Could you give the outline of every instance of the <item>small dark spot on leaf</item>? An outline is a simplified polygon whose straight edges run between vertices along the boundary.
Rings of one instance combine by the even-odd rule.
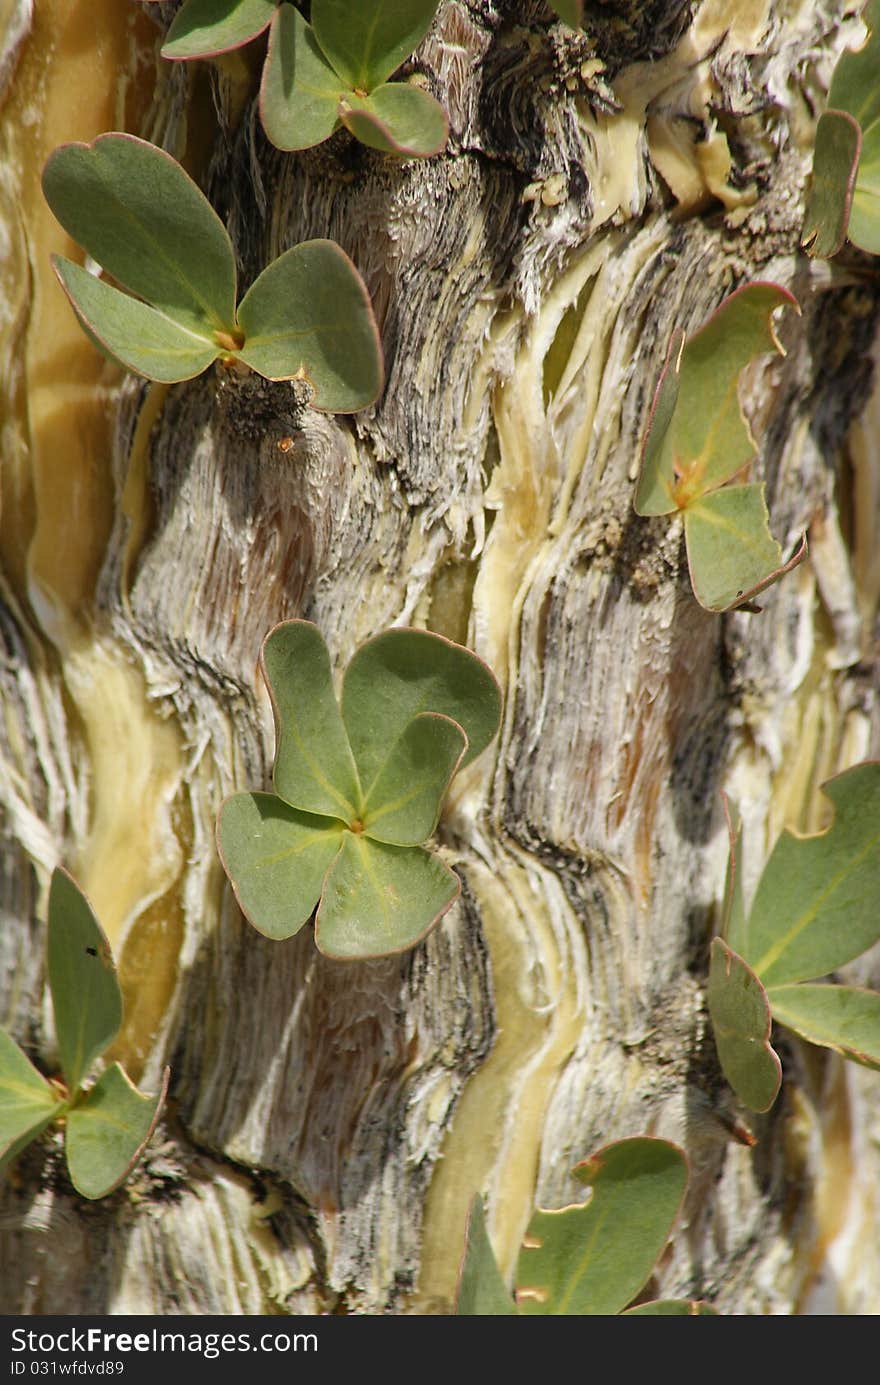
[[[85,950],[88,955],[95,957],[98,955],[97,949],[91,946],[86,946]]]

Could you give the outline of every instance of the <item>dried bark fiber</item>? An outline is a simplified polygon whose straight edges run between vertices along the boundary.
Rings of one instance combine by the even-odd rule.
[[[447,0],[414,63],[451,112],[450,149],[430,162],[388,162],[340,136],[296,158],[271,149],[230,71],[213,77],[210,120],[197,71],[164,67],[143,132],[180,154],[188,126],[211,151],[202,179],[232,231],[247,282],[277,252],[312,235],[337,238],[365,275],[382,327],[389,381],[380,405],[352,421],[316,415],[293,386],[216,372],[172,389],[111,377],[113,515],[92,597],[73,611],[21,573],[30,530],[4,549],[0,796],[4,815],[0,1019],[50,1067],[40,915],[49,869],[63,859],[89,889],[119,955],[130,1007],[118,1048],[148,1087],[170,1061],[173,1094],[162,1132],[132,1185],[94,1207],[73,1198],[54,1144],[31,1149],[0,1194],[0,1300],[4,1312],[449,1312],[469,1195],[485,1190],[497,1252],[509,1266],[534,1200],[556,1206],[576,1194],[569,1167],[611,1138],[651,1132],[683,1142],[693,1163],[689,1205],[656,1287],[714,1299],[723,1312],[878,1311],[872,1128],[880,1110],[876,1078],[790,1044],[783,1100],[755,1125],[756,1150],[737,1145],[704,1011],[703,988],[726,851],[720,789],[740,803],[753,876],[783,823],[813,824],[818,781],[878,748],[876,692],[878,404],[871,381],[878,290],[857,256],[839,276],[796,255],[813,120],[839,50],[858,31],[842,0],[593,3],[583,37],[561,28],[538,1]],[[438,835],[464,883],[461,903],[412,955],[370,963],[334,965],[317,955],[310,933],[273,945],[242,924],[213,851],[212,820],[225,793],[268,783],[272,721],[255,669],[260,640],[274,622],[296,614],[317,620],[341,668],[361,639],[391,623],[421,623],[472,644],[497,670],[508,699],[500,741],[457,782]],[[634,517],[631,498],[645,416],[672,328],[694,328],[734,285],[760,276],[792,286],[805,311],[782,325],[788,354],[751,371],[748,392],[775,534],[789,547],[811,525],[811,560],[767,595],[763,615],[708,616],[692,601],[677,527]]]

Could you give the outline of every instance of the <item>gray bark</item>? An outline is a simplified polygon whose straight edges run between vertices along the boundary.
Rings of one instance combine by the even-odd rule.
[[[3,539],[1,791],[4,816],[0,1020],[50,1072],[54,1057],[41,948],[48,872],[63,860],[89,890],[119,957],[129,1010],[117,1053],[149,1090],[172,1065],[168,1114],[135,1179],[105,1202],[86,1206],[68,1187],[57,1139],[32,1147],[0,1193],[0,1279],[4,1312],[449,1312],[470,1194],[485,1192],[496,1251],[508,1270],[534,1202],[557,1207],[578,1194],[569,1169],[610,1139],[647,1132],[678,1140],[691,1158],[690,1198],[655,1286],[664,1293],[708,1297],[724,1312],[878,1311],[876,1077],[783,1038],[784,1094],[747,1148],[708,1033],[703,989],[727,860],[721,790],[739,804],[752,883],[782,825],[817,826],[822,779],[878,750],[876,671],[878,464],[873,370],[877,293],[867,258],[851,255],[842,269],[808,264],[797,251],[813,124],[837,54],[859,31],[842,0],[595,3],[583,37],[554,24],[540,0],[446,0],[415,62],[451,113],[450,148],[430,162],[391,163],[340,136],[298,157],[272,150],[232,67],[212,77],[155,60],[159,77],[137,129],[191,163],[232,231],[246,283],[282,248],[317,235],[337,239],[365,275],[382,329],[389,379],[380,405],[352,420],[317,415],[294,387],[217,371],[171,389],[104,374],[113,423],[106,465],[113,501],[92,588],[75,601],[36,569],[40,488],[27,527]],[[298,614],[317,621],[340,669],[363,638],[390,624],[417,623],[469,643],[493,665],[507,696],[498,743],[456,782],[438,840],[463,881],[461,902],[412,954],[364,964],[332,964],[316,952],[310,930],[273,944],[243,924],[217,861],[212,824],[225,793],[267,786],[273,746],[268,702],[255,670],[260,641],[273,623]],[[791,286],[804,308],[780,327],[788,354],[751,370],[746,391],[775,533],[788,551],[809,527],[810,559],[763,598],[764,613],[710,617],[692,600],[679,529],[631,510],[640,438],[672,328],[694,329],[735,285],[760,277]],[[11,420],[25,418],[36,383],[23,369],[5,392]],[[13,359],[33,300],[26,297],[5,348]],[[24,38],[12,87],[35,61]],[[5,141],[21,138],[8,106]]]

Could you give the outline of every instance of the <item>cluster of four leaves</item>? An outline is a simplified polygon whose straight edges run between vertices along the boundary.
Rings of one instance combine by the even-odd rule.
[[[260,662],[271,695],[276,727],[273,793],[236,793],[221,806],[217,832],[220,855],[245,916],[266,936],[285,939],[301,929],[317,907],[315,935],[319,950],[334,958],[368,957],[402,951],[418,942],[456,899],[460,889],[457,875],[422,844],[433,834],[451,777],[485,748],[497,732],[502,696],[491,670],[471,651],[427,631],[403,628],[387,630],[359,647],[343,674],[341,705],[336,700],[328,649],[316,626],[307,621],[289,621],[275,628],[264,641]]]
[[[48,970],[63,1083],[46,1081],[8,1034],[0,1029],[0,1170],[51,1125],[63,1121],[68,1170],[75,1189],[88,1199],[104,1198],[125,1180],[150,1139],[164,1103],[169,1073],[165,1071],[161,1092],[154,1098],[140,1093],[117,1062],[110,1064],[88,1089],[83,1085],[96,1061],[110,1048],[122,1023],[122,998],[109,945],[82,892],[62,868],[53,872],[49,900],[48,935]]]
[[[277,741],[274,774],[275,793],[236,794],[225,802],[218,818],[218,846],[244,912],[259,930],[276,939],[292,936],[318,908],[315,940],[327,956],[353,958],[396,952],[413,946],[453,903],[461,888],[457,875],[423,844],[435,829],[444,795],[457,768],[475,758],[497,733],[501,693],[489,668],[467,649],[426,631],[393,628],[359,648],[346,670],[341,710],[334,694],[328,649],[314,624],[293,620],[275,628],[264,642],[261,658],[275,713]],[[142,1095],[115,1062],[87,1089],[82,1083],[116,1038],[122,1022],[122,998],[109,945],[83,893],[60,867],[53,874],[49,897],[48,966],[63,1084],[44,1079],[9,1035],[0,1030],[0,1169],[53,1123],[64,1122],[68,1168],[74,1187],[86,1198],[101,1198],[123,1183],[149,1141],[166,1096],[168,1071],[157,1099]]]
[[[268,137],[280,150],[301,150],[321,143],[343,124],[361,143],[386,153],[410,157],[426,157],[443,150],[448,134],[447,116],[438,101],[419,85],[387,81],[422,40],[432,24],[438,0],[311,0],[310,24],[292,3],[276,4],[276,0],[186,0],[169,29],[162,51],[164,57],[177,61],[216,56],[252,41],[268,28],[269,40],[260,93],[261,118]]]

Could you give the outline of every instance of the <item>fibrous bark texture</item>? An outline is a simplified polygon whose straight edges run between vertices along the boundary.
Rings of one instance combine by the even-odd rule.
[[[341,134],[303,155],[282,155],[265,141],[254,105],[255,57],[175,66],[157,56],[174,5],[55,0],[7,7],[1,224],[5,235],[0,776],[3,833],[0,1020],[49,1073],[55,1060],[42,959],[47,875],[64,861],[90,895],[118,957],[128,1009],[114,1055],[150,1090],[173,1067],[167,1116],[135,1179],[103,1203],[85,1206],[68,1185],[57,1141],[42,1141],[19,1160],[0,1195],[3,1312],[450,1312],[470,1195],[484,1192],[499,1262],[509,1271],[531,1209],[580,1197],[570,1167],[610,1139],[647,1132],[680,1141],[691,1158],[690,1196],[655,1288],[712,1300],[723,1312],[878,1311],[876,1076],[788,1042],[782,1099],[753,1125],[753,1150],[717,1067],[703,994],[727,858],[722,789],[743,817],[748,888],[781,827],[821,825],[819,782],[877,750],[876,660],[880,463],[873,359],[878,291],[866,257],[813,265],[797,251],[813,131],[836,56],[862,32],[847,0],[594,0],[577,35],[538,0],[446,0],[411,65],[449,109],[450,146],[429,162],[386,160]],[[226,793],[268,785],[273,747],[268,699],[255,670],[260,641],[274,623],[295,615],[317,621],[340,668],[363,638],[391,624],[419,624],[470,644],[494,667],[507,696],[501,737],[455,784],[438,840],[463,882],[461,902],[410,955],[367,963],[330,963],[316,952],[309,927],[288,943],[267,942],[242,922],[217,860],[212,823]],[[245,284],[280,250],[316,235],[336,238],[364,274],[383,334],[388,383],[379,405],[349,421],[312,412],[301,387],[216,370],[173,388],[122,377],[83,340],[50,275],[47,250],[69,248],[38,197],[39,166],[60,138],[90,139],[106,128],[131,128],[183,158],[229,224]],[[778,325],[787,353],[750,368],[743,390],[776,535],[788,552],[808,530],[810,558],[764,597],[762,614],[708,615],[692,599],[677,523],[636,518],[631,505],[642,433],[671,332],[696,328],[732,288],[757,277],[790,286],[803,308]]]

